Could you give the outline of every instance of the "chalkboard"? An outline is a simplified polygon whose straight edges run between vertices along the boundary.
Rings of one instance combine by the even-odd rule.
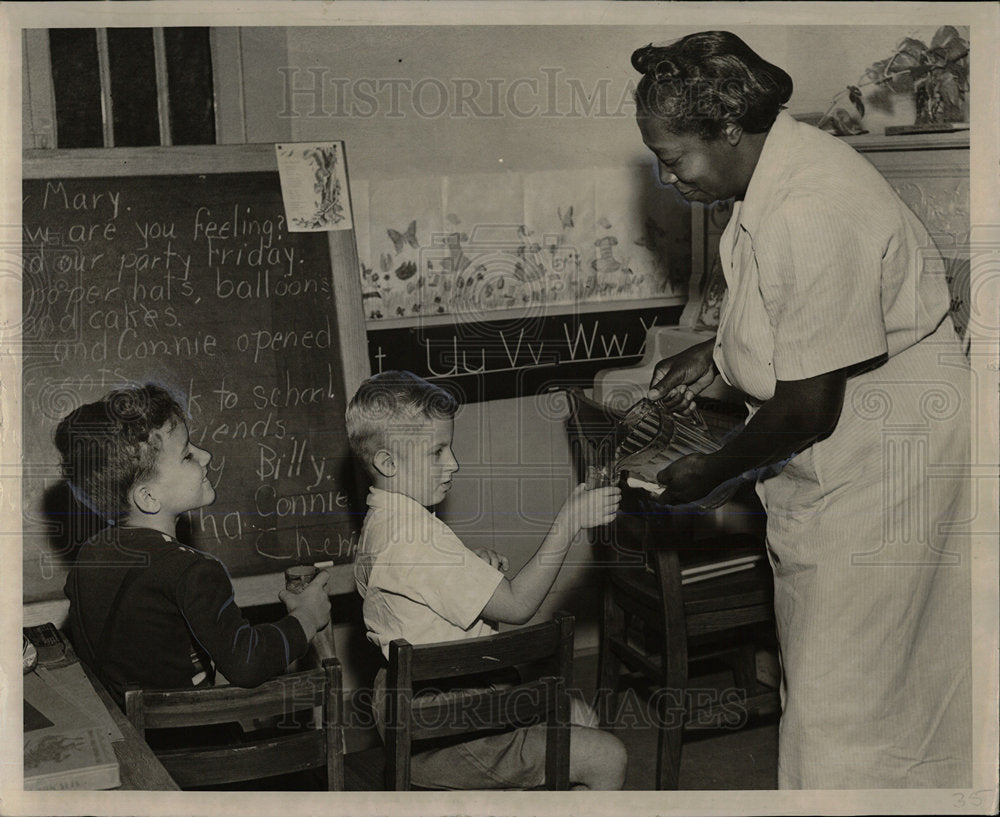
[[[211,506],[184,514],[178,533],[193,546],[216,554],[235,577],[276,572],[293,563],[352,559],[360,521],[354,465],[349,455],[343,418],[346,401],[367,369],[353,232],[288,232],[272,145],[213,148],[62,152],[26,161],[22,191],[23,571],[25,601],[60,598],[69,563],[80,540],[101,524],[75,501],[60,475],[53,435],[57,422],[72,409],[123,385],[157,381],[185,399],[192,440],[212,453],[209,471],[218,496]]]

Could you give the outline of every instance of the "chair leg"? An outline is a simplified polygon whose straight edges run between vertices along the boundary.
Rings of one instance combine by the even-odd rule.
[[[684,727],[689,718],[687,655],[686,642],[683,638],[672,637],[668,634],[665,643],[663,686],[657,692],[658,739],[657,744],[657,790],[677,790],[679,782]]]
[[[686,709],[683,702],[686,693],[681,689],[679,697],[681,703],[676,707],[667,697],[661,697],[658,702],[658,715],[661,719],[657,739],[656,790],[678,790],[680,768],[683,728],[686,714],[681,712],[681,708]]]
[[[758,687],[755,664],[756,646],[753,642],[745,642],[737,645],[735,659],[732,667],[733,671],[735,686],[744,691],[747,697],[752,696]]]
[[[625,621],[624,612],[614,603],[613,592],[610,588],[605,588],[603,595],[603,608],[600,632],[597,673],[596,706],[601,728],[608,728],[613,725],[616,713],[617,693],[621,670],[621,662],[610,646],[613,636],[624,637]]]
[[[675,553],[659,552],[655,564],[663,602],[663,660],[659,707],[664,719],[660,722],[658,740],[657,789],[678,789],[684,727],[689,715],[688,690],[688,654],[686,618],[680,593],[669,592],[668,579],[679,589],[679,567]]]

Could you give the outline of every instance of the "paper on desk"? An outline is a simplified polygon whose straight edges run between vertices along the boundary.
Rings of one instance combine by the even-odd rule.
[[[23,695],[25,703],[33,709],[30,721],[26,716],[25,731],[32,731],[36,729],[64,729],[92,727],[96,725],[86,707],[69,699],[43,677],[40,672],[31,672],[23,676]]]
[[[36,670],[39,677],[54,691],[75,707],[84,711],[101,731],[113,742],[124,740],[123,736],[111,715],[95,691],[92,684],[85,674],[81,666],[78,662],[68,666],[55,669],[40,667]]]

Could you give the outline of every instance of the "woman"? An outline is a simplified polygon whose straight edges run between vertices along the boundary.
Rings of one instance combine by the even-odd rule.
[[[871,165],[841,141],[781,112],[792,91],[792,79],[728,32],[701,32],[663,47],[641,47],[631,59],[643,76],[636,91],[638,124],[644,141],[658,159],[660,178],[691,201],[735,200],[733,215],[720,241],[720,258],[728,286],[716,338],[657,364],[648,396],[681,411],[718,375],[745,393],[750,416],[744,430],[715,454],[683,457],[658,474],[668,503],[696,500],[727,479],[768,464],[787,462],[756,485],[768,516],[767,545],[775,579],[775,605],[783,669],[783,710],[779,734],[779,788],[961,787],[971,785],[969,539],[956,530],[968,521],[969,373],[947,311],[950,296],[928,232]]]

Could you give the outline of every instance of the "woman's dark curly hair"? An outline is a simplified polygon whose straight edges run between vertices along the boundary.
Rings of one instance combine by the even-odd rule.
[[[718,138],[729,121],[738,124],[749,133],[761,133],[767,131],[792,94],[793,82],[786,72],[761,58],[738,37],[726,31],[707,31],[689,35],[665,46],[650,45],[637,49],[631,56],[632,66],[643,75],[635,92],[638,117],[656,118],[668,131],[678,134],[694,133],[706,141]]]

